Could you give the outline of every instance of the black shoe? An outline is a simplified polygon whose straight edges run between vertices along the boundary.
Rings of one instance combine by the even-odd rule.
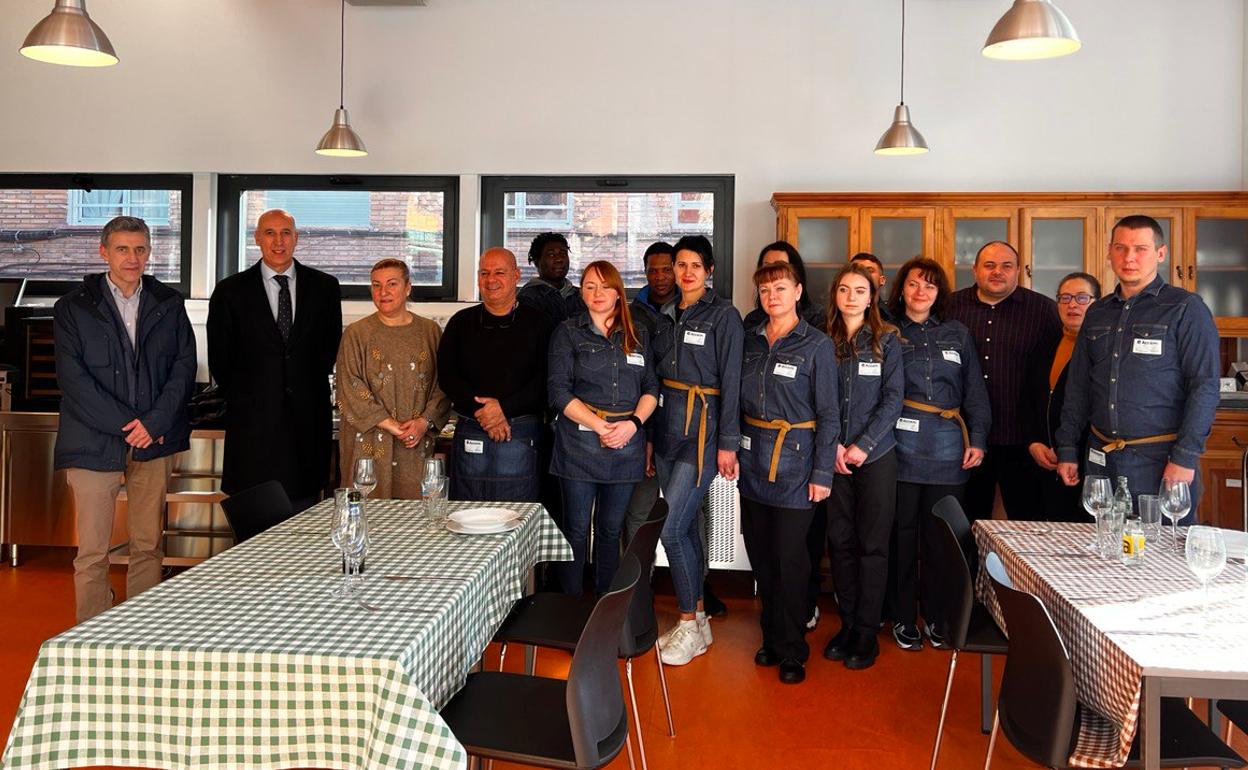
[[[843,624],[840,630],[826,645],[823,652],[823,656],[828,660],[839,661],[844,659],[848,653],[848,648],[851,636],[850,628],[847,624]]]
[[[928,638],[929,642],[934,649],[947,649],[949,646],[948,642],[943,633],[940,624],[929,623],[925,625],[925,631]]]
[[[724,602],[714,594],[708,581],[704,581],[703,590],[703,607],[706,614],[711,617],[721,617],[727,614],[728,609]]]
[[[922,636],[915,625],[899,623],[894,623],[892,627],[892,634],[897,646],[901,649],[909,651],[920,651],[922,648]]]
[[[754,657],[755,664],[759,666],[770,667],[775,666],[781,663],[781,659],[774,653],[765,647],[760,647],[757,651]]]
[[[872,634],[857,633],[853,635],[848,654],[844,659],[844,665],[851,670],[859,670],[871,667],[874,663],[879,653],[879,645],[876,636]]]
[[[797,684],[803,682],[805,678],[805,672],[804,665],[800,662],[791,658],[780,661],[779,668],[779,681],[786,684]]]

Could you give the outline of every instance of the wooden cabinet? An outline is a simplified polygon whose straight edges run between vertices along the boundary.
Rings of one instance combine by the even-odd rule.
[[[1244,450],[1248,447],[1248,410],[1219,410],[1202,458],[1200,472],[1203,491],[1198,506],[1198,516],[1200,523],[1235,529],[1244,529],[1243,506],[1242,466]]]

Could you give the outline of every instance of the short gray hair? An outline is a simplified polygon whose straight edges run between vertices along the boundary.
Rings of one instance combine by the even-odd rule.
[[[115,217],[105,224],[101,231],[100,246],[107,247],[109,237],[115,232],[139,232],[143,233],[150,247],[151,241],[150,228],[142,218],[124,215]]]

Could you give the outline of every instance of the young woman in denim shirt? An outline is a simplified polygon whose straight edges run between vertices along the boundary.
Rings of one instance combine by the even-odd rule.
[[[964,324],[943,317],[944,303],[951,290],[944,269],[931,258],[915,257],[899,270],[889,303],[898,322],[904,364],[905,398],[895,431],[898,482],[895,519],[892,534],[886,615],[894,621],[892,629],[895,642],[901,649],[919,651],[923,645],[917,626],[919,603],[934,647],[942,641],[939,629],[944,619],[930,570],[920,571],[920,563],[930,564],[939,545],[939,531],[931,509],[938,500],[951,495],[961,500],[970,469],[982,463],[991,417],[989,400],[973,339]]]
[[[862,669],[873,665],[879,650],[877,637],[887,580],[889,538],[895,506],[897,461],[894,451],[894,426],[901,412],[904,387],[902,355],[895,328],[881,321],[876,295],[879,287],[867,269],[853,262],[838,273],[832,284],[829,326],[838,364],[841,427],[832,492],[828,509],[828,536],[832,567],[842,626],[824,649],[825,658],[843,661],[848,669]]]
[[[573,549],[574,560],[557,565],[563,591],[572,594],[581,594],[590,519],[594,515],[595,592],[606,592],[619,562],[621,526],[634,484],[644,478],[646,434],[642,427],[657,405],[658,384],[654,374],[651,344],[646,329],[633,325],[620,273],[607,261],[594,261],[583,271],[580,292],[587,309],[562,322],[551,337],[548,361],[548,384],[550,404],[558,413],[551,473],[560,479],[564,505],[563,530]]]

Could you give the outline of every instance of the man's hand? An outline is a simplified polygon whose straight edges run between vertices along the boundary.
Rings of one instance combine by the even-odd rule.
[[[1077,463],[1065,462],[1059,462],[1057,465],[1057,473],[1064,483],[1068,486],[1075,486],[1079,484],[1080,480]]]
[[[1039,442],[1032,442],[1028,447],[1029,453],[1037,465],[1043,469],[1051,471],[1057,469],[1057,459],[1055,451],[1051,448]]]
[[[1172,462],[1168,462],[1163,472],[1163,480],[1171,482],[1175,482],[1180,481],[1189,483],[1193,482],[1195,475],[1195,470],[1178,465]]]
[[[483,405],[474,412],[474,417],[481,425],[488,432],[506,422],[506,417],[497,399],[488,397],[474,397],[474,401]]]
[[[128,433],[125,439],[126,443],[134,448],[143,449],[149,447],[153,442],[152,438],[145,427],[140,420],[136,418],[123,426],[122,430]]]
[[[499,423],[490,428],[486,429],[487,434],[492,441],[499,442],[510,441],[512,436],[509,422],[504,419]]]

